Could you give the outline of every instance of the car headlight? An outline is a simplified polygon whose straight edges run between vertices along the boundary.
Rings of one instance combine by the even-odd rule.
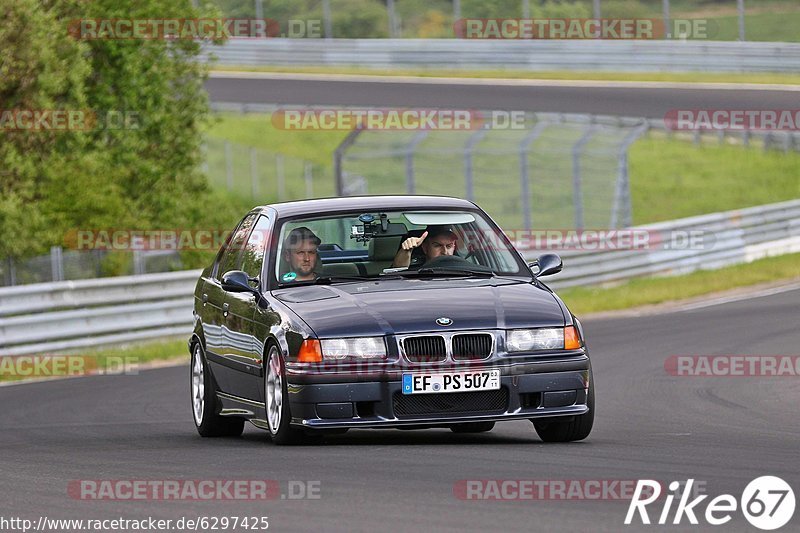
[[[582,346],[577,330],[574,326],[569,326],[565,328],[550,328],[528,329],[509,330],[506,334],[506,347],[508,352],[518,352],[551,350],[578,349]]]
[[[321,342],[322,354],[325,359],[341,359],[352,358],[365,359],[386,358],[386,347],[383,337],[360,337],[356,338],[322,339]]]

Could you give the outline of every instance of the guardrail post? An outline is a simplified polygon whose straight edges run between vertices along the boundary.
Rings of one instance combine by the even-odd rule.
[[[737,0],[738,19],[739,33],[739,41],[745,41],[745,11],[744,0]]]
[[[253,200],[257,201],[259,191],[258,182],[257,154],[256,149],[251,147],[250,150],[250,160],[251,182],[251,192]]]
[[[405,164],[406,182],[407,194],[415,194],[415,180],[413,159],[416,149],[420,142],[426,138],[429,132],[428,130],[423,130],[414,135],[414,136],[406,147],[405,154]]]
[[[528,231],[532,230],[532,214],[529,171],[528,164],[529,149],[532,144],[540,135],[551,124],[540,120],[523,139],[519,145],[520,176],[522,200],[523,219],[524,229]]]
[[[59,246],[53,246],[51,249],[51,265],[52,281],[64,281],[63,249]]]
[[[313,198],[313,168],[310,162],[306,161],[304,164],[304,175],[306,190],[306,198]]]
[[[207,176],[209,176],[209,170],[210,170],[208,158],[209,151],[208,146],[208,141],[203,141],[201,145],[202,162],[201,167],[203,173]]]
[[[573,146],[572,153],[573,187],[573,201],[575,213],[575,223],[576,229],[583,229],[584,225],[583,200],[582,189],[582,184],[580,168],[580,156],[583,149],[597,128],[590,126]]]
[[[345,186],[342,166],[344,154],[348,148],[354,144],[356,140],[363,130],[363,128],[359,127],[349,133],[348,135],[337,148],[334,153],[334,174],[336,193],[337,196],[345,196]]]
[[[397,38],[398,36],[395,7],[394,0],[387,0],[386,4],[387,6],[387,11],[389,27],[389,34],[390,38]]]
[[[145,274],[145,263],[143,255],[140,250],[133,250],[133,271],[134,275],[141,275]]]
[[[665,34],[665,39],[669,39],[673,38],[670,26],[671,23],[670,18],[670,0],[662,0],[663,15]]]
[[[281,154],[276,154],[276,166],[277,188],[278,200],[283,202],[286,198],[285,184],[284,165],[284,156]]]
[[[225,153],[226,173],[226,180],[227,188],[230,192],[233,188],[233,179],[232,156],[232,146],[230,141],[225,141],[224,149]]]
[[[615,229],[619,226],[619,213],[622,209],[622,227],[630,227],[632,224],[632,211],[630,190],[629,167],[629,159],[628,155],[630,146],[634,142],[648,131],[649,127],[646,123],[637,128],[623,139],[619,152],[618,159],[618,173],[612,207],[610,224],[610,228]]]
[[[487,127],[482,127],[470,136],[465,144],[464,153],[464,163],[465,181],[466,199],[470,201],[474,201],[474,187],[473,164],[473,155],[474,149],[478,142],[485,136],[488,131]]]
[[[12,286],[16,285],[16,272],[15,265],[14,261],[12,257],[8,257],[7,261],[8,265],[8,270],[7,274],[8,286]]]
[[[332,22],[331,9],[330,4],[330,0],[322,0],[323,14],[323,22],[325,34],[325,39],[333,39]]]

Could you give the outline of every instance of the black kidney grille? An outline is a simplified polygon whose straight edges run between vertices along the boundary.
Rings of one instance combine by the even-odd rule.
[[[488,334],[467,334],[463,335],[457,335],[453,337],[452,342],[453,358],[457,360],[467,360],[484,359],[490,356],[492,348],[492,336]]]
[[[444,337],[439,336],[422,336],[418,337],[408,337],[403,340],[403,346],[407,359],[412,362],[440,362],[445,360],[446,356],[446,350]]]
[[[393,398],[394,415],[398,418],[423,415],[443,415],[459,413],[502,413],[507,410],[508,402],[508,391],[504,386],[497,390],[453,393],[405,395],[396,392]]]

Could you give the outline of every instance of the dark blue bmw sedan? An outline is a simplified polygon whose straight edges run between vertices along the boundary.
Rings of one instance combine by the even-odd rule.
[[[241,221],[197,283],[194,298],[194,330],[190,340],[192,412],[201,436],[240,436],[246,421],[269,432],[276,444],[297,443],[310,436],[361,428],[446,428],[465,433],[490,431],[497,421],[529,419],[543,441],[560,442],[585,439],[593,428],[595,388],[581,324],[540,278],[561,271],[560,257],[547,253],[529,265],[487,214],[469,200],[426,196],[368,196],[309,200],[262,206],[251,211]]]

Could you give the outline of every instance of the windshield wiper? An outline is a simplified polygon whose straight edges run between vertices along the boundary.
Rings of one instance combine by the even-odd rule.
[[[278,283],[277,288],[282,288],[298,286],[321,285],[329,285],[338,282],[368,281],[373,278],[358,276],[324,276],[311,280],[298,281]]]
[[[406,277],[420,277],[437,276],[448,277],[452,276],[475,277],[482,277],[491,278],[495,275],[492,271],[488,270],[458,269],[438,268],[421,268],[417,270],[410,270],[399,272],[396,274]]]

